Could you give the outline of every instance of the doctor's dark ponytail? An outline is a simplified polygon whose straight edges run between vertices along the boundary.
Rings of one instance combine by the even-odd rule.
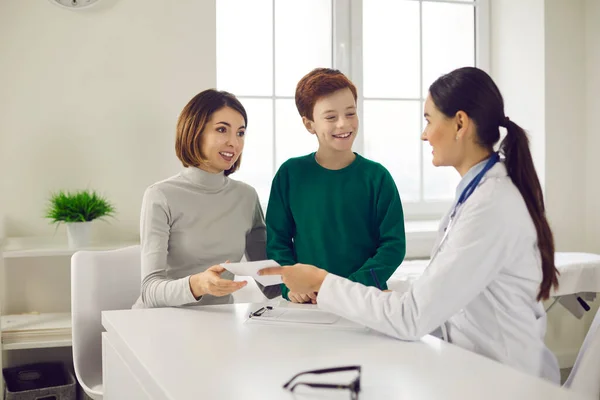
[[[526,133],[520,126],[506,118],[502,125],[506,128],[507,133],[500,146],[500,151],[505,157],[505,163],[509,176],[524,198],[529,212],[533,220],[537,232],[538,242],[542,260],[543,280],[541,284],[537,299],[544,300],[549,297],[551,289],[558,287],[558,272],[555,267],[555,250],[553,236],[545,215],[545,208],[542,190],[533,162]]]
[[[478,68],[464,67],[453,71],[437,79],[429,89],[430,95],[437,108],[448,117],[454,117],[458,111],[463,111],[475,122],[479,144],[491,151],[500,138],[499,126],[506,127],[507,133],[500,145],[500,152],[504,157],[508,174],[523,197],[537,232],[537,244],[541,254],[543,278],[537,297],[537,301],[549,298],[551,289],[558,287],[558,272],[555,266],[554,256],[555,252],[553,235],[546,217],[542,189],[533,162],[526,133],[521,127],[505,116],[503,98],[498,88],[488,74]]]

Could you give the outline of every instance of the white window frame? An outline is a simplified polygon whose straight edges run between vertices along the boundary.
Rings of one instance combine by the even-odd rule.
[[[358,109],[359,119],[363,122],[363,97],[362,40],[362,7],[364,0],[333,0],[333,66],[348,76],[356,86],[358,91]],[[422,27],[422,7],[424,2],[434,2],[458,4],[468,6],[475,6],[475,65],[490,74],[490,0],[463,1],[457,0],[404,0],[418,2],[420,9],[420,52],[421,62],[423,56]],[[438,219],[446,212],[451,205],[451,201],[431,201],[403,202],[405,219],[411,221]],[[364,136],[361,125],[354,146],[354,150],[359,153],[364,153]],[[423,159],[422,146],[420,156],[420,198],[424,198]],[[423,87],[423,66],[420,62],[420,83],[419,87]],[[424,98],[401,99],[404,100],[420,101],[423,110]],[[423,118],[421,118],[420,130],[423,131]]]
[[[332,66],[347,75],[357,87],[358,93],[358,111],[359,119],[363,121],[363,106],[362,33],[362,7],[364,0],[332,0]],[[404,0],[419,2],[421,20],[420,27],[420,53],[421,61],[423,56],[422,27],[422,7],[424,2],[434,2],[460,4],[467,6],[475,6],[475,60],[476,66],[490,73],[490,0],[463,1],[459,0]],[[409,202],[403,201],[405,220],[412,221],[437,220],[446,212],[451,205],[451,200],[446,201],[431,201]],[[293,99],[293,96],[276,96],[275,67],[275,21],[273,21],[273,61],[273,94],[268,96],[252,95],[239,95],[239,99],[272,99],[273,114],[272,118],[273,134],[273,175],[276,171],[277,164],[276,99]],[[354,144],[354,149],[357,153],[364,154],[364,137],[361,124],[358,135]],[[423,199],[423,152],[420,150],[420,198]],[[405,99],[419,101],[423,110],[424,98]],[[421,62],[420,83],[421,88],[423,81],[423,67]],[[275,16],[275,1],[273,1],[273,16]],[[423,128],[423,118],[421,118],[421,132]]]

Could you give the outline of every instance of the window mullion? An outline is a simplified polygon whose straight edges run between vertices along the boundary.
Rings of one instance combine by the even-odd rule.
[[[479,0],[474,8],[475,16],[475,33],[474,31],[475,39],[475,65],[485,71],[491,74],[491,63],[490,50],[491,46],[490,25],[490,4],[489,0]]]
[[[358,90],[357,109],[359,120],[363,120],[362,49],[362,0],[333,0],[333,39],[332,43],[333,53],[333,67],[340,70],[352,80]],[[359,124],[359,131],[354,143],[354,150],[360,154],[364,154],[364,141],[362,124]]]
[[[275,176],[277,169],[277,144],[276,109],[276,60],[275,56],[276,40],[275,36],[276,32],[276,27],[275,16],[276,18],[275,0],[272,0],[272,91],[271,103],[272,109],[272,130],[273,134],[272,141],[272,176]]]
[[[424,81],[423,72],[423,4],[421,0],[419,3],[419,70],[419,90],[421,93],[420,110],[423,110],[424,106],[423,96],[426,94],[422,93]],[[419,198],[421,202],[425,202],[424,189],[424,168],[423,145],[423,141],[420,141],[419,150]],[[420,132],[423,132],[423,118],[420,118]]]

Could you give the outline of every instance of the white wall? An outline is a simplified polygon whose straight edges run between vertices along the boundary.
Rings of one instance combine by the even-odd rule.
[[[502,92],[505,103],[505,113],[512,120],[524,128],[529,133],[535,164],[539,171],[540,179],[544,183],[545,157],[545,88],[544,17],[544,0],[515,1],[511,0],[491,0],[491,74]]]
[[[586,147],[586,176],[585,185],[586,191],[585,217],[586,224],[587,250],[600,253],[600,131],[598,131],[600,112],[600,0],[585,0],[585,42],[586,54],[585,75],[586,133],[587,139],[585,143]]]
[[[585,211],[586,114],[585,90],[588,78],[585,73],[586,48],[585,41],[584,0],[531,0],[520,2],[509,0],[493,0],[491,4],[492,74],[504,95],[507,116],[528,130],[535,163],[544,188],[547,214],[555,236],[557,251],[582,251],[590,248],[586,244],[585,222],[587,215]],[[597,5],[598,0],[590,0]]]
[[[105,0],[89,10],[71,11],[62,9],[44,0],[0,1],[0,100],[0,198],[6,214],[7,236],[50,234],[55,230],[42,217],[49,192],[58,189],[93,188],[108,196],[118,208],[117,219],[108,224],[98,223],[96,227],[99,236],[137,237],[141,197],[145,186],[178,172],[179,164],[174,153],[174,137],[176,118],[187,101],[198,92],[216,84],[215,37],[215,1]]]
[[[546,181],[546,198],[547,212],[553,229],[557,251],[585,251],[585,139],[586,135],[585,126],[585,88],[586,84],[585,67],[585,19],[584,0],[546,0],[545,11],[545,77]]]
[[[584,67],[586,58],[584,41],[585,21],[585,7],[584,0],[545,0],[545,117],[546,139],[545,155],[546,159],[546,198],[547,214],[552,227],[558,251],[580,251],[585,250],[585,154],[585,90],[586,80]],[[572,365],[593,318],[592,312],[586,314],[583,320],[579,321],[558,304],[550,313],[546,341],[558,357],[562,366]]]

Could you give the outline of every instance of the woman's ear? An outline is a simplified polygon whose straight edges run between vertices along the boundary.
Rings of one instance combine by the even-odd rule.
[[[467,132],[470,121],[467,115],[464,111],[458,111],[455,116],[455,122],[456,136],[457,140],[461,139],[465,134]]]
[[[306,117],[302,116],[302,121],[304,125],[308,132],[309,132],[312,134],[316,134],[316,132],[314,128],[314,121],[312,121]]]

